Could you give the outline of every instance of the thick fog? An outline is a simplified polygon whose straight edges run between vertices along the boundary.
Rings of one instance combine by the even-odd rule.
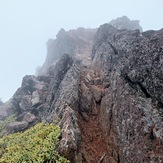
[[[115,18],[125,15],[132,19],[140,20],[140,23],[144,30],[153,29],[158,29],[163,28],[163,12],[162,8],[163,4],[162,0],[114,0],[115,1],[107,0],[69,0],[70,1],[61,0],[0,0],[0,96],[4,102],[9,99],[20,85],[22,80],[22,77],[27,74],[34,74],[36,67],[42,65],[46,56],[46,41],[50,38],[54,38],[60,28],[64,28],[66,30],[79,27],[87,27],[94,28]]]

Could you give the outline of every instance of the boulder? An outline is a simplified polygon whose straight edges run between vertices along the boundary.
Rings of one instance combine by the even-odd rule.
[[[23,131],[28,128],[28,122],[24,121],[20,121],[22,122],[14,122],[8,125],[7,128],[9,133],[11,133]]]

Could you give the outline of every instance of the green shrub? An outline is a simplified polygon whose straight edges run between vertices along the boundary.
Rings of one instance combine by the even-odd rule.
[[[59,126],[55,126],[52,124],[48,124],[46,125],[42,123],[40,123],[35,126],[29,129],[24,132],[12,134],[4,137],[0,139],[0,163],[52,163],[70,163],[67,159],[59,155],[55,150],[55,149],[59,142],[59,137],[61,133]]]

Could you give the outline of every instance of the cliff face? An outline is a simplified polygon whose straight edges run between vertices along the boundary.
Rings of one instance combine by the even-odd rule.
[[[163,108],[163,98],[162,94],[163,88],[162,82],[163,68],[163,30],[155,31],[149,31],[141,33],[139,30],[132,30],[120,28],[116,28],[109,24],[103,24],[98,30],[82,29],[74,30],[67,32],[61,30],[58,34],[56,40],[49,41],[47,58],[38,76],[25,76],[21,86],[10,100],[0,108],[0,121],[4,120],[7,115],[16,114],[15,121],[7,125],[3,134],[7,134],[24,130],[32,126],[41,121],[56,123],[57,120],[62,130],[60,144],[57,151],[68,158],[73,162],[82,163],[131,163],[146,162],[144,163],[155,162],[163,162],[163,128],[162,124]],[[62,53],[69,53],[62,55]]]
[[[100,123],[101,127],[104,132],[104,137],[109,149],[112,151],[112,156],[116,162],[163,162],[162,153],[162,138],[163,134],[162,121],[162,99],[161,95],[162,85],[162,72],[161,68],[163,63],[162,57],[163,51],[162,47],[163,41],[162,37],[163,35],[163,30],[157,31],[149,31],[141,33],[137,30],[133,31],[125,30],[118,30],[107,24],[100,27],[96,34],[95,39],[94,48],[92,56],[94,64],[99,66],[98,70],[100,73],[103,87],[107,84],[105,96],[102,99],[100,106]]]
[[[47,45],[47,54],[45,62],[42,67],[40,71],[40,74],[45,73],[49,66],[50,66],[56,63],[61,56],[61,55],[65,54],[69,54],[70,55],[74,58],[75,57],[82,60],[83,62],[83,64],[90,64],[90,57],[93,43],[93,39],[96,32],[96,29],[88,29],[82,28],[80,27],[79,29],[66,31],[63,29],[60,30],[56,36],[56,39],[54,40],[52,39],[48,40]]]

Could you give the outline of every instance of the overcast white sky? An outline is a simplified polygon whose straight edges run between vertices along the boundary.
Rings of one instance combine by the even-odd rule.
[[[94,0],[0,0],[0,97],[5,101],[9,99],[20,85],[23,77],[27,74],[34,74],[36,67],[43,64],[46,54],[46,41],[50,38],[54,38],[60,28],[69,29],[80,27],[89,27],[94,28],[115,18],[125,15],[132,19],[138,19],[144,30],[151,29],[158,29],[163,28],[163,0]]]

